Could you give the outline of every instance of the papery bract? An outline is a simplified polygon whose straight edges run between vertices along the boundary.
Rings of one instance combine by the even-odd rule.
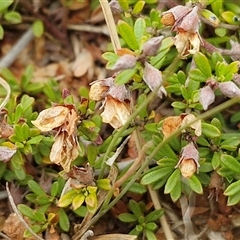
[[[154,91],[158,88],[159,88],[157,92],[157,97],[158,95],[161,99],[162,98],[164,94],[166,97],[167,93],[165,89],[162,85],[162,74],[159,70],[155,68],[150,64],[147,62],[144,63],[143,79],[144,81],[152,91]]]
[[[111,69],[112,70],[117,71],[121,71],[127,69],[134,68],[136,64],[137,60],[137,57],[134,56],[130,54],[126,54],[124,55],[119,57],[115,64],[114,65]]]
[[[240,90],[237,85],[233,82],[232,81],[229,81],[225,82],[219,83],[219,88],[223,95],[230,98],[236,97],[240,97]]]
[[[202,105],[204,110],[207,110],[210,104],[211,105],[215,100],[215,95],[213,89],[208,85],[200,89],[200,98],[199,100]]]
[[[159,37],[154,37],[149,39],[146,43],[143,44],[142,53],[143,55],[148,56],[152,56],[156,55],[158,51],[162,41],[164,37],[162,36],[157,36]]]

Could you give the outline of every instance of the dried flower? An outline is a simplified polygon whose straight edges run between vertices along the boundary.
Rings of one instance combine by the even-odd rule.
[[[193,122],[189,127],[195,130],[194,132],[196,136],[201,136],[202,134],[201,124],[201,120],[196,120],[197,118],[192,114],[188,114],[186,115],[181,115],[183,116],[183,120],[182,121],[181,126],[183,126],[192,122]],[[181,131],[183,132],[186,130]],[[196,121],[194,122],[192,121]]]
[[[0,161],[4,161],[5,162],[9,161],[16,152],[17,151],[14,145],[10,147],[4,146],[0,146]]]
[[[163,19],[162,23],[166,25],[171,25],[172,23],[172,31],[174,31],[178,32],[178,33],[175,38],[175,45],[179,53],[180,57],[185,58],[190,54],[193,54],[199,51],[201,40],[201,39],[198,32],[199,24],[200,20],[198,14],[198,8],[196,5],[194,8],[190,8],[186,6],[177,6],[163,13],[163,16],[167,15],[166,16],[167,20]],[[171,19],[171,13],[174,20],[174,21],[167,19]]]
[[[101,115],[102,117],[103,122],[108,123],[114,128],[119,128],[126,123],[127,120],[130,115],[130,93],[128,89],[127,89],[125,85],[115,85],[114,82],[114,78],[111,77],[106,79],[97,81],[93,83],[90,89],[90,93],[89,95],[91,99],[96,100],[103,100],[103,106],[104,110]]]
[[[157,90],[155,89],[159,88],[157,92],[157,97],[158,95],[161,99],[162,98],[164,94],[166,97],[167,93],[165,89],[162,85],[162,74],[159,70],[155,68],[150,64],[147,62],[144,63],[143,79],[148,86],[152,91]]]
[[[130,102],[128,101],[124,101],[122,102],[116,99],[111,97],[112,96],[107,96],[104,106],[104,110],[101,115],[102,117],[102,121],[106,123],[109,123],[112,127],[116,129],[121,127],[121,126],[125,124],[130,115]]]
[[[219,88],[223,95],[230,98],[239,97],[240,97],[240,90],[237,85],[233,82],[232,81],[229,81],[225,82],[219,83]]]
[[[200,166],[198,160],[199,162],[199,153],[195,146],[194,146],[193,142],[189,142],[182,150],[181,155],[181,157],[178,162],[175,168],[179,167],[180,170],[183,177],[188,178],[190,178],[197,170]]]
[[[182,121],[182,117],[180,116],[172,116],[165,118],[163,121],[162,127],[162,131],[165,139],[167,137],[172,133],[179,128],[180,125]]]
[[[215,95],[213,89],[208,85],[200,89],[200,98],[199,100],[202,105],[204,110],[207,110],[210,104],[211,105],[215,100]]]
[[[43,132],[47,131],[56,130],[57,132],[54,143],[53,143],[50,154],[50,158],[51,162],[61,165],[66,172],[70,171],[71,162],[77,158],[78,154],[79,146],[76,134],[77,130],[76,123],[78,119],[78,116],[75,109],[73,105],[57,105],[59,106],[54,106],[41,112],[36,120],[31,123]]]

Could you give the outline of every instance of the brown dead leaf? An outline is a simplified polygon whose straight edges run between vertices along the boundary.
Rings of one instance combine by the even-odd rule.
[[[89,74],[88,77],[89,79],[93,79],[92,78],[94,72],[92,72],[94,67],[94,61],[92,56],[88,50],[84,49],[79,53],[79,54],[73,64],[71,68],[75,77],[80,77],[87,73]]]
[[[25,227],[19,219],[17,215],[15,213],[11,213],[8,217],[4,224],[3,231],[10,239],[15,240],[35,240],[35,237],[24,238],[23,236],[26,229]],[[27,223],[29,224],[29,220],[26,218],[24,218]]]

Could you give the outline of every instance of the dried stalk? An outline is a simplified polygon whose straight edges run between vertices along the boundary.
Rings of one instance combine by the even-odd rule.
[[[5,98],[1,104],[0,105],[0,111],[3,109],[8,102],[10,97],[11,91],[9,84],[2,78],[0,76],[0,84],[6,89],[7,93],[6,97]]]
[[[121,46],[117,32],[115,23],[113,17],[112,12],[110,8],[109,4],[107,0],[99,0],[101,5],[105,20],[108,27],[111,40],[112,44],[113,44],[113,48],[115,53],[118,51],[116,50],[121,48]]]

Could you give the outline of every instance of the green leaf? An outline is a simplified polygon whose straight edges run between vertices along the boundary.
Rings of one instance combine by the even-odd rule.
[[[188,179],[191,189],[195,192],[199,194],[202,194],[203,192],[202,184],[201,183],[198,178],[194,175],[192,177]]]
[[[111,187],[110,179],[105,179],[107,178],[103,179],[98,179],[96,182],[96,183],[98,187],[107,191],[108,191],[112,188]]]
[[[29,207],[23,204],[19,204],[17,207],[20,212],[25,216],[29,217],[31,220],[35,220],[35,216],[33,211],[34,210]]]
[[[182,110],[186,108],[186,104],[182,102],[176,101],[172,103],[171,106],[177,109]]]
[[[2,40],[4,35],[4,30],[1,24],[0,27],[0,40]]]
[[[163,214],[163,209],[160,209],[152,211],[146,215],[145,220],[146,224],[148,222],[152,222],[158,220]]]
[[[231,184],[230,184],[224,192],[224,195],[231,196],[231,195],[235,195],[236,193],[240,193],[240,180],[239,180],[235,182]]]
[[[221,135],[221,133],[219,129],[215,126],[214,125],[202,122],[202,131],[203,135],[204,135],[209,138],[213,138],[220,137]]]
[[[97,159],[98,149],[95,145],[91,144],[89,144],[87,148],[87,157],[88,161],[92,167],[93,166],[94,166],[96,159]]]
[[[137,182],[135,182],[129,187],[128,191],[133,193],[142,194],[146,193],[147,191],[147,190],[146,186],[144,186],[141,184]],[[124,187],[126,186],[128,182],[126,182],[121,186]]]
[[[123,213],[119,215],[118,218],[120,221],[128,223],[133,223],[137,221],[137,217],[133,214],[127,213]]]
[[[113,62],[118,61],[116,60],[120,57],[116,54],[111,52],[106,52],[102,54],[102,58],[108,61],[113,61],[111,62],[115,61]]]
[[[133,28],[125,22],[121,20],[119,20],[118,25],[118,31],[120,35],[129,47],[133,50],[137,50],[139,47],[137,40],[134,34]]]
[[[33,97],[29,97],[29,96],[25,94],[25,95],[22,96],[21,101],[21,106],[24,113],[32,106],[35,100]]]
[[[79,194],[72,200],[72,204],[73,210],[74,210],[78,209],[83,203],[85,199],[85,196],[83,194]]]
[[[134,215],[138,218],[141,216],[143,216],[143,214],[140,207],[139,206],[137,202],[131,199],[132,200],[130,200],[128,205],[130,210],[134,213]]]
[[[134,15],[138,14],[142,11],[145,4],[145,1],[143,1],[139,0],[134,6],[133,10],[132,11],[133,16]]]
[[[4,18],[9,22],[13,24],[17,24],[21,22],[22,20],[21,16],[18,12],[12,11],[10,12],[8,12],[4,14]]]
[[[167,181],[167,182],[164,189],[164,193],[168,194],[169,193],[173,190],[177,183],[177,182],[181,180],[180,177],[181,173],[180,175],[180,170],[178,169],[176,169],[171,175]]]
[[[131,69],[127,69],[122,71],[117,75],[115,79],[115,83],[116,85],[120,85],[125,84],[130,81],[134,74],[136,73],[137,69],[135,68]]]
[[[40,20],[38,20],[34,22],[32,26],[34,36],[37,37],[41,37],[44,32],[44,26],[42,21]]]
[[[146,31],[146,24],[144,19],[142,18],[138,18],[135,23],[134,26],[134,33],[136,38],[139,43],[141,43],[143,37]],[[142,1],[138,1],[138,3],[140,2],[144,2]]]
[[[176,202],[180,197],[182,193],[182,184],[179,178],[179,182],[178,180],[174,188],[170,193],[171,198],[173,202]]]
[[[203,74],[204,75],[208,78],[210,78],[212,74],[211,67],[207,58],[205,55],[199,52],[198,51],[195,55],[194,53],[194,60],[196,65]]]
[[[33,137],[29,140],[28,139],[28,144],[33,144],[31,145],[39,144],[44,137],[43,135],[40,135]]]
[[[119,4],[122,9],[122,10],[127,11],[129,8],[128,0],[123,0],[119,1]]]
[[[60,198],[57,204],[58,207],[66,207],[70,205],[75,197],[80,194],[74,189],[72,189],[70,190]]]
[[[145,233],[147,240],[157,240],[157,239],[153,231],[149,230],[150,229],[145,229]]]
[[[51,195],[52,197],[56,197],[58,193],[59,188],[59,184],[57,181],[53,183],[51,187]]]
[[[206,9],[204,9],[200,11],[201,15],[205,18],[215,27],[217,27],[219,25],[220,21],[216,15],[212,12]]]
[[[147,223],[146,224],[146,228],[152,231],[156,230],[158,226],[157,225],[157,224],[153,222],[149,222]]]
[[[214,152],[212,159],[212,163],[211,161],[213,169],[215,170],[219,167],[221,160],[221,154],[223,153],[219,152]]]
[[[28,186],[32,192],[40,196],[43,195],[41,196],[46,196],[46,193],[40,186],[37,182],[33,180],[29,180],[28,182]]]
[[[222,12],[221,14],[222,18],[228,23],[231,24],[235,25],[233,24],[238,25],[240,22],[240,17],[234,13],[230,11],[224,11],[226,12]]]
[[[223,141],[220,145],[221,145],[221,149],[224,149],[230,151],[235,151],[239,145],[240,143],[240,141],[238,137],[232,137],[228,139]]]
[[[1,1],[0,8],[0,12],[1,12],[9,7],[14,1],[12,0],[3,0],[5,1]]]
[[[62,230],[66,232],[68,232],[70,228],[70,224],[69,219],[65,211],[63,210],[65,209],[60,208],[59,211],[59,224]]]
[[[141,180],[141,184],[146,185],[153,183],[159,180],[170,173],[171,172],[172,172],[174,168],[170,167],[165,167],[163,168],[161,167],[157,169],[156,170],[147,172],[143,177]]]
[[[227,205],[230,206],[235,205],[240,202],[240,192],[237,193],[228,197],[228,200]]]
[[[240,173],[240,163],[236,160],[237,159],[231,156],[226,154],[222,154],[221,157],[221,162],[223,165],[224,166],[229,169],[237,173]]]

